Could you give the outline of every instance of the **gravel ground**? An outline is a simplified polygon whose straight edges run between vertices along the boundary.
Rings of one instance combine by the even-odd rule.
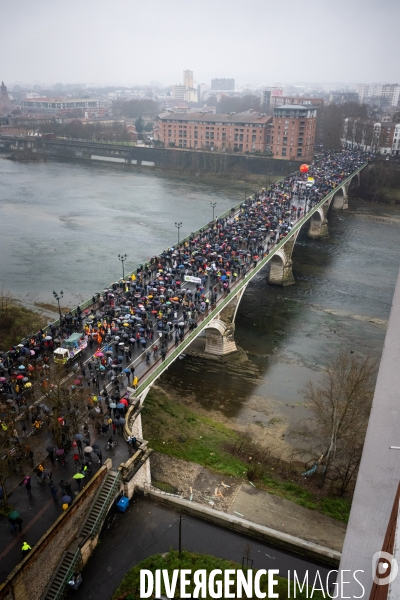
[[[176,489],[166,490],[176,494],[183,498],[188,499],[201,504],[214,506],[220,511],[228,512],[239,491],[243,481],[237,478],[222,475],[200,465],[154,452],[150,458],[152,483],[158,490],[158,484],[166,483]]]

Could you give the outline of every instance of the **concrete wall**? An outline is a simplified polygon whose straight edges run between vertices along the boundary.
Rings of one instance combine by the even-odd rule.
[[[6,138],[0,136],[0,150],[9,151],[27,151],[46,157],[86,160],[97,162],[101,161],[141,166],[148,168],[154,167],[171,171],[187,171],[197,173],[229,174],[244,175],[249,174],[283,176],[298,170],[299,163],[294,161],[280,160],[266,157],[190,150],[139,147],[63,140],[44,140],[40,138]]]
[[[35,546],[29,554],[10,574],[0,588],[0,600],[40,600],[63,553],[76,536],[81,526],[86,512],[90,506],[98,489],[107,473],[107,467],[103,466],[78,496],[69,509],[59,517],[53,525]]]

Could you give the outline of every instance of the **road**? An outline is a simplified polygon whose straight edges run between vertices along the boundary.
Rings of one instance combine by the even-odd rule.
[[[142,497],[135,497],[133,501],[125,513],[119,514],[108,530],[102,532],[100,541],[83,572],[83,581],[78,591],[70,595],[77,600],[109,600],[127,571],[152,554],[169,552],[170,548],[178,549],[178,529],[179,513],[171,508]],[[242,564],[246,545],[250,545],[251,552],[250,557],[254,562],[253,568],[279,569],[282,576],[287,576],[288,570],[296,570],[299,577],[303,578],[308,569],[309,581],[313,581],[318,569],[324,582],[330,569],[278,549],[259,541],[185,514],[182,518],[182,548],[188,551],[212,555]]]

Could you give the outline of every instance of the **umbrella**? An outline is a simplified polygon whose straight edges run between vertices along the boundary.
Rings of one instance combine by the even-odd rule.
[[[117,407],[118,409],[125,408],[125,405],[124,404],[120,402],[120,403],[117,404]]]
[[[98,449],[99,449],[99,445],[97,443],[93,443],[92,446],[93,450]]]
[[[19,380],[20,380],[24,379],[24,375],[20,374],[21,375],[17,375],[16,379]]]
[[[28,388],[32,387],[32,383],[28,382],[24,384],[25,389],[26,388]]]
[[[93,450],[94,449],[90,446],[86,446],[84,450],[85,453],[91,453]]]
[[[95,355],[97,357],[102,357],[105,355],[101,352],[96,352]]]
[[[20,514],[19,512],[14,510],[8,516],[9,519],[11,520],[15,520],[19,518]]]
[[[26,377],[23,377],[22,382],[26,383],[27,382],[30,380]]]
[[[83,440],[83,435],[78,433],[78,434],[75,435],[74,438],[79,440]]]
[[[32,356],[36,355],[35,354],[35,351],[34,350],[30,350],[31,357]]]
[[[81,473],[75,473],[77,474],[73,475],[73,478],[76,479],[80,479],[84,478],[84,475]]]
[[[19,365],[18,369],[21,370],[25,370],[25,366],[23,365]]]
[[[5,377],[0,377],[0,383],[3,383],[7,381]]]
[[[52,336],[49,335],[45,337],[44,340],[46,341],[50,341],[52,340]]]
[[[69,504],[71,501],[71,497],[67,495],[66,495],[62,497],[62,502],[66,504]]]
[[[73,385],[81,385],[81,381],[80,379],[76,379],[73,381]]]
[[[119,424],[121,425],[125,424],[126,420],[125,422],[125,418],[121,417],[118,419]]]
[[[56,453],[57,456],[62,456],[65,452],[63,448],[58,448],[60,449],[57,449],[55,453]]]
[[[113,408],[112,409],[116,408],[117,405],[114,403],[110,403],[109,406],[109,408]]]

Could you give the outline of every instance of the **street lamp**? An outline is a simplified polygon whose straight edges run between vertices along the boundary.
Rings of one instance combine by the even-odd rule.
[[[57,300],[58,304],[59,313],[60,321],[60,325],[61,323],[61,319],[62,317],[60,305],[60,301],[63,296],[63,291],[60,292],[60,295],[59,295],[54,291],[53,290],[53,295],[56,300]]]
[[[210,206],[212,207],[213,213],[213,222],[214,220],[214,214],[215,208],[217,205],[217,204],[215,201],[214,203],[210,202]]]
[[[123,277],[123,281],[125,279],[124,272],[124,263],[127,258],[127,254],[123,255],[118,254],[118,257],[122,264]]]
[[[182,222],[176,223],[178,222],[175,222],[175,226],[178,230],[178,245],[179,247],[180,239],[180,229],[182,226]]]

